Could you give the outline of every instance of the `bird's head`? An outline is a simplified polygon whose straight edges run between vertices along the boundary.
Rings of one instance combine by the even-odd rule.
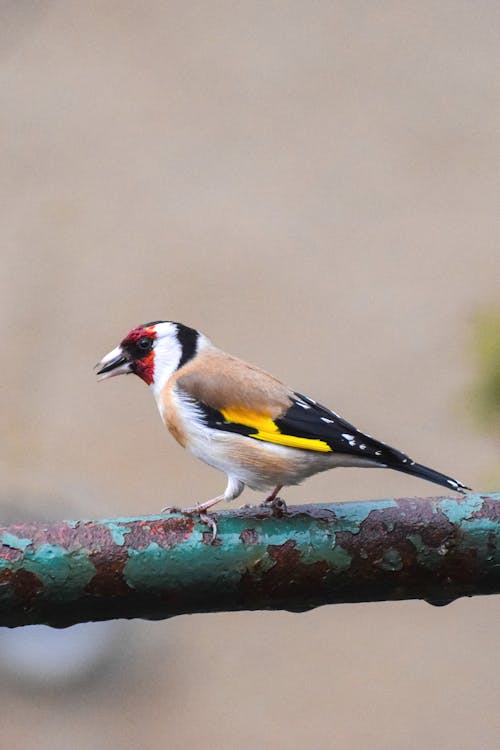
[[[201,343],[208,341],[199,332],[182,324],[169,321],[155,321],[138,326],[130,331],[117,347],[104,356],[96,366],[98,379],[102,380],[122,374],[135,373],[150,386],[162,387],[171,374],[182,366],[196,354]]]

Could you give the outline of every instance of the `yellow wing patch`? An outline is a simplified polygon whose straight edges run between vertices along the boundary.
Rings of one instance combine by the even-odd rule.
[[[299,437],[282,433],[271,417],[258,413],[230,407],[226,409],[221,409],[221,413],[228,422],[239,424],[253,428],[257,431],[249,436],[263,441],[300,449],[323,452],[332,452],[331,447],[325,442],[319,439]]]

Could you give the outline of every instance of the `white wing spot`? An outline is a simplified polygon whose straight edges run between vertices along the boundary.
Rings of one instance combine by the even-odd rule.
[[[342,437],[348,442],[351,447],[355,447],[356,443],[355,437],[351,434],[347,433],[342,433]]]
[[[365,450],[366,449],[366,445],[362,443],[359,445],[359,449],[361,450]]]
[[[376,456],[378,456],[382,455],[382,451],[378,450],[376,450],[375,453]]]
[[[310,406],[304,402],[299,400],[296,400],[295,404],[305,409],[310,409]]]
[[[326,423],[334,423],[334,420],[326,418],[327,417],[321,417],[321,421],[325,422]]]

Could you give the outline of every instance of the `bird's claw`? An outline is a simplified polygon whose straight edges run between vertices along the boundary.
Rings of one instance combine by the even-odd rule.
[[[210,541],[208,543],[212,545],[216,544],[217,540],[217,535],[218,531],[217,524],[213,516],[213,515],[207,513],[202,510],[199,514],[200,520],[205,524],[210,527],[212,534]]]
[[[281,517],[288,512],[287,503],[281,498],[277,497],[271,498],[268,498],[262,502],[260,507],[271,508],[275,516]]]
[[[163,508],[159,511],[163,514],[164,513],[183,513],[183,509],[181,507],[177,506],[167,506]]]

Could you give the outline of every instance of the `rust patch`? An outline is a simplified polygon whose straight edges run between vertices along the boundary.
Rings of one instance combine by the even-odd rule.
[[[458,548],[457,529],[441,511],[437,510],[434,501],[405,499],[397,501],[397,507],[371,511],[361,524],[357,535],[345,531],[336,533],[336,541],[349,554],[351,561],[348,579],[343,583],[354,590],[353,601],[366,595],[362,592],[370,592],[370,598],[406,598],[410,596],[421,596],[422,592],[439,591],[443,596],[458,584],[462,586],[477,580],[478,570],[475,550],[462,551]],[[401,570],[395,571],[384,566],[384,554],[389,549],[397,550],[401,559]],[[440,549],[446,549],[448,554],[441,556]],[[421,541],[412,542],[418,536]]]
[[[500,523],[500,501],[494,499],[490,497],[484,497],[481,508],[473,513],[470,517],[472,519],[479,519],[484,518],[492,521],[496,523]]]
[[[29,603],[43,590],[43,586],[42,582],[37,575],[32,572],[20,569],[13,574],[13,583],[16,596],[24,602]]]
[[[243,575],[241,581],[241,591],[244,600],[250,599],[253,607],[257,604],[272,603],[273,608],[285,601],[287,609],[297,611],[310,609],[311,601],[317,600],[320,593],[324,586],[326,577],[330,570],[328,563],[320,560],[310,564],[303,563],[301,553],[294,540],[289,540],[281,545],[269,545],[267,549],[268,555],[274,563],[270,569],[265,570],[260,559],[252,570],[247,570]]]
[[[349,554],[351,561],[349,573],[353,580],[357,579],[364,582],[389,575],[393,575],[391,571],[383,570],[384,554],[388,548],[396,549],[401,557],[403,568],[399,575],[404,576],[405,569],[415,566],[417,559],[417,551],[415,545],[405,537],[409,528],[404,521],[406,513],[401,514],[401,504],[399,508],[395,507],[372,511],[360,525],[358,533],[354,534],[347,531],[340,531],[336,533],[336,542]],[[425,523],[417,523],[418,528],[412,526],[411,532],[421,534],[424,530]],[[409,517],[413,511],[411,507],[411,501],[403,501]],[[434,540],[434,546],[440,544],[439,540]]]
[[[43,585],[40,579],[32,572],[21,569],[14,571],[7,569],[0,572],[0,586],[12,586],[15,595],[25,606],[30,604],[43,589]]]
[[[36,550],[42,545],[47,544],[61,545],[68,552],[83,549],[113,550],[121,546],[115,544],[110,527],[95,521],[79,521],[74,524],[63,522],[51,524],[42,522],[15,524],[0,528],[1,535],[2,529],[18,537],[32,539],[31,549]],[[130,532],[123,529],[127,546],[137,549],[144,549],[153,541],[166,549],[188,539],[194,528],[194,520],[188,516],[149,521],[123,522],[123,526],[129,528]],[[23,555],[22,551],[0,545],[0,556],[13,562],[22,559]]]
[[[202,543],[206,545],[213,546],[222,546],[222,541],[219,536],[216,536],[214,540],[212,530],[206,531],[202,533]]]
[[[14,563],[19,561],[23,558],[24,554],[22,550],[16,548],[12,548],[7,545],[0,545],[0,558],[5,560],[10,563]]]
[[[254,528],[247,528],[249,529],[244,529],[241,533],[239,537],[243,544],[257,544],[259,541],[259,536]]]
[[[84,522],[80,521],[73,528],[66,524],[62,526],[60,543],[70,551],[74,548],[94,549],[115,547],[115,543],[112,536],[111,530],[106,526],[97,522],[91,521]]]
[[[62,546],[69,552],[84,548],[94,548],[96,544],[103,548],[114,544],[110,531],[106,526],[94,521],[79,521],[75,525],[63,521],[51,524],[43,522],[16,524],[0,528],[0,535],[3,529],[21,538],[27,538],[32,540],[32,549],[37,550],[40,546],[48,543]]]
[[[131,591],[124,578],[123,574],[128,555],[126,549],[120,549],[119,553],[110,557],[109,551],[94,551],[89,554],[89,558],[96,568],[96,573],[86,587],[85,591],[90,594],[100,597],[122,597],[128,595]]]
[[[463,550],[454,550],[452,554],[446,556],[442,562],[439,570],[436,574],[439,581],[446,585],[459,583],[461,586],[465,586],[475,584],[479,577],[479,569],[476,549],[471,548]]]
[[[193,517],[189,516],[182,516],[180,517],[172,517],[159,520],[135,521],[127,523],[130,532],[125,534],[126,546],[137,550],[141,550],[145,549],[153,542],[166,549],[171,548],[187,540],[193,532],[195,523]]]
[[[425,544],[433,548],[437,548],[455,534],[455,526],[440,509],[436,509],[435,499],[421,499],[412,498],[396,500],[398,508],[390,508],[372,511],[362,525],[371,519],[375,522],[378,517],[386,519],[400,535],[419,534]]]

